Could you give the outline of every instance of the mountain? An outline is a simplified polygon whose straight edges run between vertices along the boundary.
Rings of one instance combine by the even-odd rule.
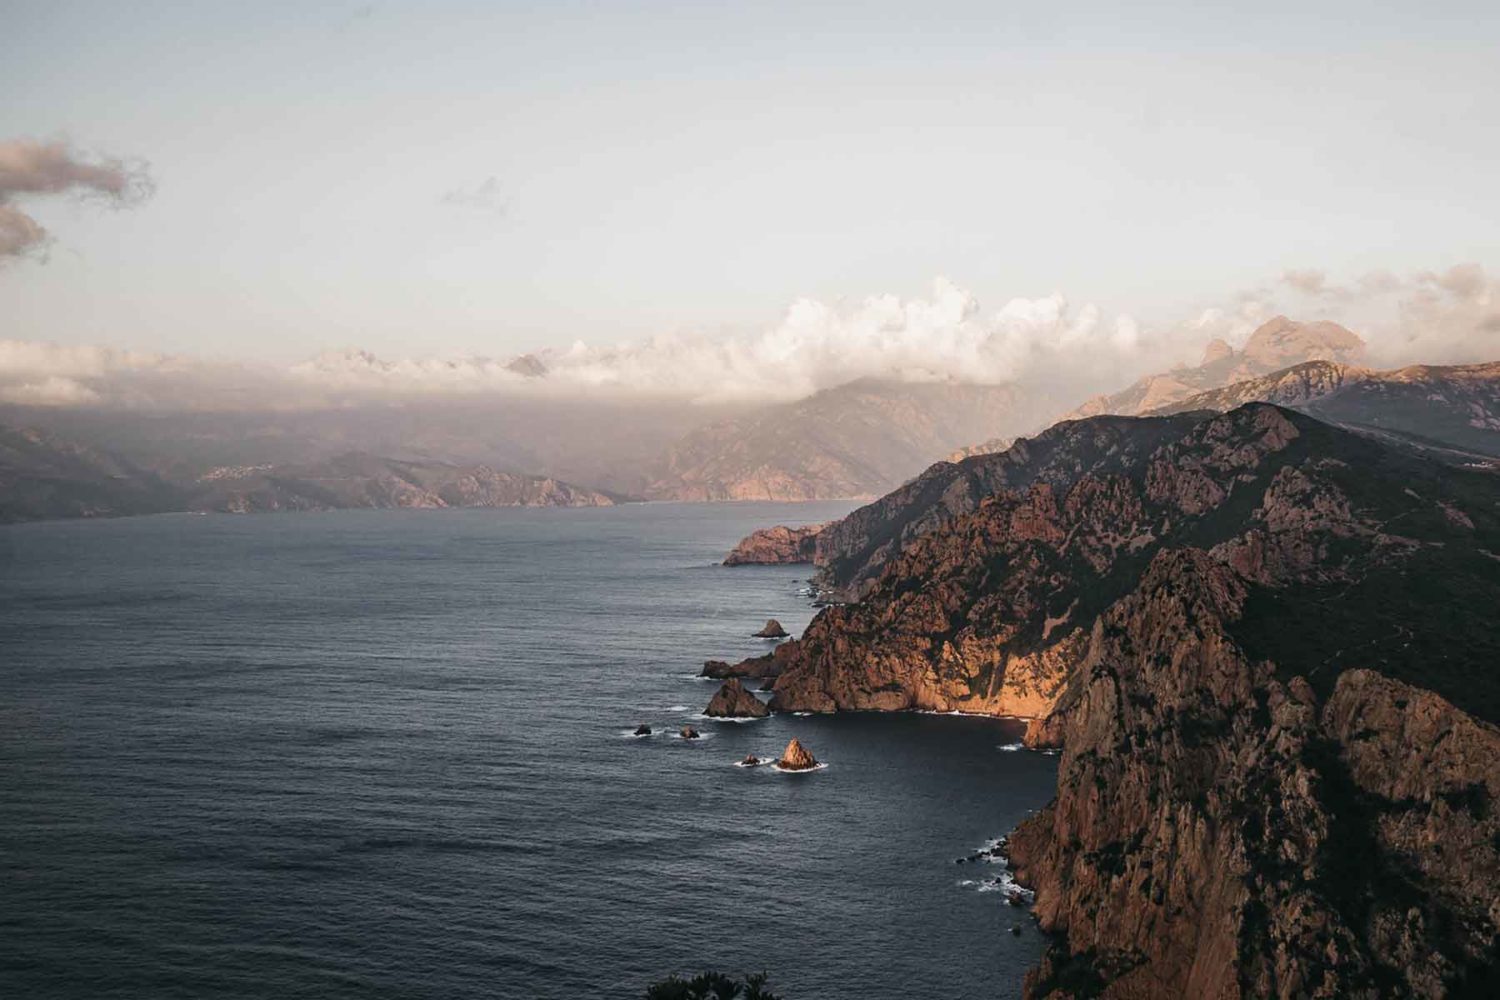
[[[1414,366],[1386,372],[1325,361],[1312,361],[1184,398],[1148,412],[1157,417],[1205,411],[1226,411],[1249,402],[1267,402],[1292,407],[1330,423],[1459,465],[1487,464],[1500,456],[1500,363],[1447,366]],[[997,486],[1025,486],[1037,460],[1047,462],[1069,435],[1081,435],[1094,443],[1070,441],[1059,454],[1066,460],[1107,461],[1112,424],[1077,425],[1064,421],[1032,439],[1017,439],[1022,448],[934,465],[915,480],[829,526],[820,536],[816,558],[819,586],[834,600],[858,600],[891,556],[916,537],[973,508]]]
[[[1064,488],[1086,473],[1118,471],[1195,423],[1198,417],[1138,418],[1101,417],[1058,424],[1031,439],[1020,439],[1003,453],[981,455],[955,463],[941,462],[881,498],[822,528],[815,544],[816,583],[825,596],[840,601],[860,600],[874,584],[887,563],[916,539],[979,507],[985,498],[1005,489],[1024,489],[1040,481]]]
[[[1198,410],[1224,411],[1254,400],[1295,407],[1324,421],[1379,436],[1389,441],[1462,459],[1476,457],[1500,457],[1500,362],[1451,366],[1413,366],[1385,372],[1321,361],[1301,364],[1275,373],[1195,395],[1152,412],[1160,414]]]
[[[0,523],[56,517],[91,517],[151,513],[182,508],[184,493],[155,474],[111,453],[79,445],[33,429],[0,426]]]
[[[1016,878],[1036,888],[1036,916],[1057,941],[1045,965],[1028,979],[1028,996],[1494,996],[1500,946],[1500,808],[1500,624],[1500,475],[1448,466],[1276,406],[1250,403],[1226,413],[1109,421],[1098,436],[1073,425],[1046,465],[1075,471],[996,490],[975,508],[912,542],[888,564],[861,604],[825,608],[800,638],[780,647],[773,710],[952,709],[1037,716],[1027,740],[1063,743],[1057,798],[1009,838]],[[1116,459],[1098,461],[1099,441],[1115,440]]]
[[[1134,415],[1154,411],[1181,401],[1200,392],[1215,389],[1277,371],[1302,362],[1320,360],[1351,364],[1360,360],[1365,346],[1362,339],[1342,326],[1329,322],[1296,322],[1279,315],[1257,328],[1239,352],[1220,339],[1210,343],[1200,364],[1142,378],[1124,390],[1110,395],[1094,397],[1062,419],[1108,414]]]
[[[401,461],[356,452],[318,463],[216,467],[192,476],[171,475],[143,467],[112,452],[75,443],[32,429],[18,429],[0,425],[0,521],[112,516],[185,511],[220,511],[233,512],[403,507],[604,506],[622,498],[546,477],[503,472],[483,465]]]
[[[572,507],[613,505],[616,497],[549,478],[496,471],[486,466],[462,466],[449,463],[401,461],[353,452],[321,463],[300,466],[228,467],[215,469],[199,477],[190,502],[195,509],[240,513],[287,510],[318,510],[364,508],[403,508],[550,506]]]
[[[810,397],[711,424],[691,432],[669,448],[655,466],[645,495],[655,499],[696,500],[800,500],[837,498],[884,493],[924,468],[935,454],[944,454],[963,444],[1027,422],[1032,412],[1016,387],[862,380],[816,393]]]

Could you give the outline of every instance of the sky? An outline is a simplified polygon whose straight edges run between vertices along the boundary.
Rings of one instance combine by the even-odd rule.
[[[1053,333],[1091,324],[1113,345],[1276,287],[1311,312],[1337,315],[1349,302],[1287,274],[1352,289],[1385,272],[1412,283],[1463,265],[1500,269],[1500,4],[1288,4],[868,3],[82,3],[0,0],[0,140],[51,144],[85,167],[119,168],[111,182],[72,175],[56,190],[0,182],[0,209],[46,239],[0,261],[0,339],[291,364],[326,351],[358,348],[391,358],[458,357],[694,336],[783,339],[814,313],[866,315],[870,303],[999,314],[1063,308]]]

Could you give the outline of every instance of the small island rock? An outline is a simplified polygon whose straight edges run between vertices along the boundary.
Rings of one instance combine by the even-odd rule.
[[[634,735],[639,736],[648,736],[652,735],[652,729],[649,725],[641,724],[635,729]]]
[[[743,767],[754,767],[758,766],[762,763],[761,759],[753,754],[749,754],[740,762]]]
[[[766,705],[749,692],[737,678],[731,678],[724,683],[712,698],[705,710],[706,715],[714,717],[739,718],[763,718],[770,714]]]
[[[765,638],[784,638],[789,635],[782,626],[776,619],[773,618],[768,620],[763,628],[759,631],[754,633],[754,637]]]
[[[814,757],[797,739],[793,738],[787,746],[780,760],[777,762],[778,766],[786,770],[805,770],[814,768],[819,764]]]
[[[680,734],[681,738],[690,740],[700,738],[700,735],[696,729],[689,725],[686,725],[681,728]]]

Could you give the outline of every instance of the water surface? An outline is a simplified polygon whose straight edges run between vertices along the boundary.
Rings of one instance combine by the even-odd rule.
[[[705,966],[769,971],[781,994],[794,998],[1011,997],[1043,945],[1029,918],[962,880],[986,873],[953,863],[1051,797],[1055,759],[997,749],[1020,738],[1013,721],[912,715],[786,716],[745,724],[693,720],[715,688],[691,677],[705,658],[735,659],[770,647],[748,635],[773,615],[796,635],[815,612],[800,593],[807,567],[717,567],[731,544],[757,525],[825,520],[850,504],[651,505],[595,510],[374,511],[300,515],[165,517],[0,528],[0,994],[21,997],[631,997],[658,976]],[[830,766],[802,776],[733,767],[748,752],[772,756],[794,735]],[[694,744],[669,735],[688,720],[706,735]],[[640,721],[664,733],[647,740],[624,736]]]

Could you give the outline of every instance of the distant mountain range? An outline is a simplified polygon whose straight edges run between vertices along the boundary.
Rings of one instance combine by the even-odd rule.
[[[93,517],[185,511],[248,512],[410,507],[607,506],[619,498],[552,479],[497,471],[486,466],[462,466],[449,463],[399,461],[355,453],[312,464],[217,467],[191,479],[172,479],[111,453],[71,443],[38,431],[0,427],[0,522],[63,517]]]
[[[632,499],[699,501],[884,497],[882,508],[937,491],[930,511],[963,512],[994,488],[997,469],[965,463],[1009,449],[1018,435],[1042,424],[1057,400],[1021,386],[864,379],[785,403],[685,404],[662,399],[587,398],[570,401],[545,395],[416,399],[321,409],[162,412],[149,410],[9,406],[0,409],[5,445],[0,515],[9,519],[124,514],[166,509],[299,510],[354,506],[581,505]],[[1333,423],[1447,453],[1451,461],[1495,457],[1500,366],[1413,367],[1385,373],[1356,365],[1364,345],[1355,334],[1333,323],[1298,323],[1279,316],[1254,331],[1241,351],[1215,341],[1200,364],[1147,377],[1118,393],[1089,400],[1068,416],[1222,410],[1256,399],[1292,406]],[[862,514],[826,533],[819,546],[825,581],[837,593],[851,594],[877,573],[884,554],[938,523],[928,514],[896,516],[905,526],[888,531]],[[505,370],[541,380],[546,367],[524,357]],[[961,469],[922,471],[944,454]]]
[[[1031,418],[1023,392],[1015,387],[859,380],[789,404],[782,404],[695,430],[670,447],[655,468],[644,495],[654,499],[697,500],[812,500],[881,494],[895,487],[939,456],[995,428],[1009,427]]]

